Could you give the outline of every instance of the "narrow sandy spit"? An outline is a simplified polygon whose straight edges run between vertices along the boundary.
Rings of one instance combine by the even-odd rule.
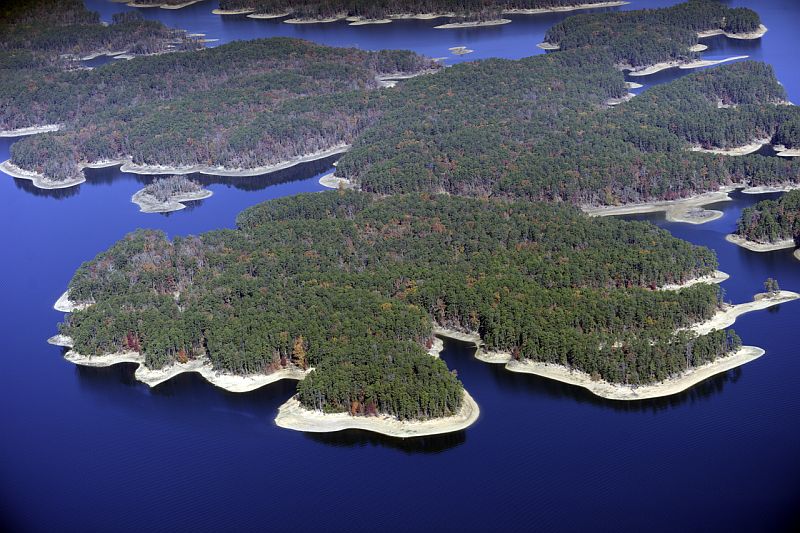
[[[220,15],[225,16],[240,15],[244,15],[249,14],[254,12],[254,9],[231,9],[227,10],[218,8],[212,10],[212,14]]]
[[[21,128],[10,130],[0,130],[0,138],[26,136],[43,133],[58,131],[62,126],[58,124],[50,124],[48,125],[34,126]]]
[[[319,184],[327,188],[332,189],[337,189],[342,188],[351,189],[355,188],[352,183],[348,179],[334,176],[335,172],[331,172],[322,176],[319,180]]]
[[[659,212],[665,212],[668,221],[695,224],[702,224],[719,218],[724,214],[720,211],[702,209],[704,205],[731,200],[729,193],[742,185],[722,187],[717,191],[709,192],[683,199],[668,201],[659,201],[619,205],[621,206],[582,206],[582,210],[589,216],[615,216]]]
[[[448,23],[435,26],[434,29],[455,29],[468,28],[503,25],[513,22],[509,19],[496,19],[498,20],[464,22],[454,23]]]
[[[788,148],[783,145],[773,145],[773,149],[776,151],[778,156],[783,157],[800,157],[800,148]]]
[[[697,60],[689,62],[681,61],[674,61],[662,62],[640,68],[638,67],[624,67],[623,70],[629,70],[629,75],[637,77],[650,75],[670,68],[691,69],[715,65],[736,60],[748,58],[749,56],[745,55],[741,55],[715,60]]]
[[[800,294],[790,291],[784,291],[773,293],[760,293],[755,295],[753,301],[733,305],[727,304],[721,309],[710,319],[693,325],[686,329],[694,332],[700,335],[705,335],[714,330],[721,330],[729,327],[733,325],[738,317],[746,313],[764,309],[800,298]]]
[[[730,148],[703,148],[700,146],[696,146],[690,147],[692,151],[715,154],[721,155],[736,156],[748,155],[757,151],[763,146],[770,142],[770,138],[764,138],[760,139],[757,139],[752,142],[742,146]]]
[[[759,243],[754,241],[750,241],[736,234],[728,234],[725,238],[727,241],[743,248],[756,252],[769,252],[784,249],[795,248],[796,245],[793,239],[785,239],[772,243]]]
[[[658,288],[658,290],[669,291],[673,291],[678,290],[702,283],[719,284],[729,279],[730,275],[720,270],[716,270],[710,275],[694,278],[683,283],[679,284],[667,284]]]
[[[769,29],[761,23],[757,31],[745,33],[728,33],[721,29],[698,32],[698,38],[704,38],[719,35],[724,35],[729,38],[734,39],[748,40],[761,38]]]
[[[325,413],[308,409],[302,406],[295,396],[280,406],[275,422],[279,427],[306,432],[332,432],[350,429],[357,429],[374,432],[393,437],[404,438],[435,435],[464,430],[478,420],[480,412],[479,406],[466,390],[464,390],[462,405],[458,413],[452,416],[420,421],[402,421],[387,415],[370,417],[362,416],[352,416],[346,413]]]

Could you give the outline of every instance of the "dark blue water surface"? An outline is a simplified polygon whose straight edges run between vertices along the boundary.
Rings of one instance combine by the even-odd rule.
[[[1,336],[5,342],[0,384],[0,498],[1,524],[20,530],[330,530],[401,530],[751,530],[788,529],[797,518],[800,495],[800,361],[795,337],[800,321],[800,302],[742,316],[734,327],[746,343],[765,347],[766,357],[707,381],[682,394],[657,401],[615,402],[600,400],[584,390],[477,362],[467,346],[448,342],[443,355],[481,406],[481,419],[466,431],[434,438],[395,440],[355,431],[315,436],[276,428],[273,421],[277,409],[295,390],[292,382],[274,384],[249,394],[227,394],[193,375],[183,375],[152,390],[134,380],[130,364],[104,369],[78,368],[63,360],[61,350],[45,343],[63,316],[51,309],[77,266],[138,227],[157,228],[175,236],[232,226],[237,212],[269,198],[320,190],[317,180],[331,165],[329,160],[258,178],[203,178],[215,195],[169,216],[140,214],[129,196],[150,179],[108,169],[92,171],[86,184],[57,193],[40,191],[24,181],[0,176],[0,266]],[[507,26],[460,31],[434,30],[431,22],[412,21],[354,28],[341,23],[305,26],[210,15],[217,2],[204,2],[180,11],[143,10],[144,15],[225,41],[275,35],[297,35],[327,44],[411,48],[433,56],[446,55],[448,46],[465,45],[477,51],[466,60],[493,55],[514,58],[535,53],[546,27],[565,16],[517,17]],[[719,205],[726,216],[703,226],[666,223],[661,215],[643,216],[682,238],[716,249],[722,269],[733,276],[724,285],[732,302],[748,300],[768,276],[776,277],[785,289],[800,290],[800,264],[786,251],[757,254],[724,242],[742,208],[766,196],[736,194],[734,201]],[[793,101],[800,101],[800,70],[798,65],[800,5],[790,0],[751,3],[771,30],[761,41],[732,41],[720,36],[708,40],[710,57],[746,54],[773,64]],[[87,3],[107,17],[127,6],[92,0]],[[687,71],[670,71],[635,81],[665,82]],[[11,139],[0,140],[0,160],[7,158]],[[637,1],[626,8],[669,4]]]

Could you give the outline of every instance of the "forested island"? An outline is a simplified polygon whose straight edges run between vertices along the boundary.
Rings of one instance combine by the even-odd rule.
[[[800,245],[800,190],[793,190],[786,193],[777,200],[765,200],[743,210],[737,224],[737,231],[733,234],[727,236],[727,240],[745,248],[755,251],[769,251],[786,248],[793,248]]]
[[[731,36],[748,36],[759,31],[763,26],[757,13],[747,8],[730,8],[718,2],[709,0],[691,0],[671,7],[665,8],[582,15],[570,17],[550,28],[545,35],[545,43],[549,49],[569,50],[589,46],[609,49],[618,67],[633,71],[642,70],[655,65],[674,66],[687,63],[697,58],[698,36],[722,33]]]
[[[408,51],[370,51],[322,46],[294,39],[277,38],[227,44],[216,48],[138,58],[90,70],[55,72],[9,64],[10,79],[0,84],[0,98],[6,103],[0,111],[0,129],[14,129],[44,124],[63,123],[62,129],[25,139],[13,145],[7,173],[32,179],[40,187],[63,187],[83,182],[82,167],[123,163],[125,171],[159,174],[203,172],[221,175],[258,175],[303,161],[342,152],[360,131],[383,114],[385,95],[378,91],[381,76],[418,73],[438,68],[437,64]]]
[[[290,17],[286,22],[295,23],[332,22],[346,19],[352,24],[387,23],[394,19],[411,18],[429,19],[442,17],[451,19],[449,23],[439,27],[455,27],[497,23],[503,21],[502,14],[535,14],[548,12],[625,5],[625,1],[578,0],[367,0],[220,0],[220,8],[214,11],[218,14],[247,14],[253,18],[271,18]]]
[[[139,352],[147,368],[158,369],[199,359],[209,361],[215,370],[236,375],[263,374],[290,368],[315,368],[298,386],[298,401],[307,408],[358,415],[387,414],[401,420],[451,416],[460,409],[461,385],[443,362],[424,353],[433,340],[433,326],[479,333],[488,349],[506,351],[516,359],[554,363],[577,369],[604,380],[631,385],[654,383],[739,349],[740,342],[732,332],[718,331],[699,337],[685,327],[715,316],[722,302],[715,285],[698,284],[676,291],[652,290],[713,273],[717,265],[712,251],[680,241],[652,225],[611,219],[590,219],[572,207],[528,202],[512,203],[439,195],[402,195],[383,198],[345,190],[273,200],[242,212],[236,228],[168,241],[162,233],[140,230],[81,267],[69,285],[69,299],[80,304],[59,329],[82,356]]]
[[[199,40],[188,35],[186,31],[168,28],[159,22],[146,20],[136,13],[122,13],[114,15],[111,24],[101,23],[99,13],[88,11],[81,0],[24,0],[12,2],[0,9],[0,68],[2,72],[3,99],[10,89],[37,82],[41,78],[54,74],[57,68],[80,68],[79,58],[104,54],[117,54],[144,55],[199,48],[203,45]],[[0,127],[6,128],[7,124],[2,123]]]
[[[752,155],[734,157],[692,149],[737,147],[757,139],[771,139],[784,124],[796,120],[798,109],[786,104],[786,95],[770,66],[755,62],[739,62],[693,73],[671,83],[659,85],[610,109],[605,103],[626,93],[625,83],[608,52],[588,48],[547,54],[515,61],[491,60],[453,66],[438,74],[410,80],[394,95],[391,109],[361,135],[337,165],[336,175],[367,191],[388,194],[423,191],[516,199],[560,201],[589,206],[607,206],[684,198],[732,185],[772,185],[799,180],[800,166],[793,160]]]
[[[185,208],[185,202],[202,200],[211,196],[212,192],[203,188],[199,183],[181,175],[177,175],[164,178],[158,178],[132,196],[132,202],[138,205],[143,213],[162,213],[180,210]]]

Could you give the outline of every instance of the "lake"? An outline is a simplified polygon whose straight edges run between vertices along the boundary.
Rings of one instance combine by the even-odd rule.
[[[602,530],[785,530],[797,522],[800,497],[800,365],[794,328],[800,326],[800,302],[742,316],[734,327],[745,343],[766,348],[766,356],[667,399],[637,402],[604,401],[581,389],[478,362],[467,345],[449,341],[442,356],[481,406],[481,419],[466,431],[438,437],[395,440],[356,430],[317,436],[280,429],[272,423],[278,407],[294,392],[294,382],[280,382],[240,396],[217,389],[195,375],[183,375],[152,390],[134,380],[131,364],[102,369],[79,368],[63,360],[61,350],[45,343],[63,316],[51,308],[77,267],[129,232],[141,227],[160,229],[174,236],[233,226],[238,211],[270,198],[322,190],[317,178],[331,169],[332,159],[257,178],[202,178],[215,196],[168,216],[139,213],[129,197],[152,178],[106,169],[92,171],[86,184],[57,192],[39,191],[27,182],[0,175],[0,248],[8,254],[0,265],[4,280],[0,292],[6,310],[0,328],[6,346],[0,379],[3,437],[0,441],[0,523],[7,530],[317,530]],[[210,15],[217,2],[203,2],[178,11],[142,10],[143,15],[224,41],[288,34],[334,45],[411,48],[435,57],[447,55],[448,46],[464,45],[477,51],[447,63],[493,56],[515,58],[537,53],[544,31],[566,14],[515,18],[511,25],[465,30],[434,30],[432,21],[404,21],[385,26],[350,27],[342,23],[302,26]],[[768,196],[734,193],[734,201],[712,206],[725,212],[722,218],[701,226],[667,223],[661,215],[640,216],[687,240],[713,248],[731,279],[723,284],[730,301],[748,301],[770,275],[786,289],[800,291],[800,265],[787,250],[758,255],[725,242],[742,208]],[[721,37],[707,39],[709,58],[745,54],[772,64],[793,101],[800,102],[800,70],[798,66],[800,3],[779,0],[751,3],[770,30],[761,41],[734,41]],[[86,3],[105,17],[128,6],[93,0]],[[636,80],[650,84],[666,81],[687,71],[672,70]],[[13,139],[0,139],[0,160],[6,160]],[[625,9],[672,3],[637,0]]]

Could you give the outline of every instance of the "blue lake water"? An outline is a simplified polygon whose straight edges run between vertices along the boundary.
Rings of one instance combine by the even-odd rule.
[[[468,346],[448,342],[443,355],[481,406],[481,419],[466,431],[434,438],[395,440],[355,431],[315,436],[276,428],[273,421],[278,406],[292,394],[294,382],[281,382],[241,396],[218,390],[197,376],[183,375],[152,390],[134,380],[130,364],[104,369],[78,368],[63,360],[61,350],[45,343],[63,316],[51,309],[77,266],[138,227],[159,228],[174,236],[233,226],[238,211],[266,199],[319,190],[318,176],[330,168],[329,160],[261,178],[203,178],[215,196],[168,216],[140,214],[129,197],[150,179],[109,169],[92,171],[86,184],[58,193],[39,191],[25,182],[0,175],[0,235],[3,317],[0,328],[5,347],[0,375],[0,523],[7,530],[318,530],[602,530],[784,530],[797,523],[800,498],[800,363],[794,335],[800,323],[800,301],[741,317],[734,326],[745,342],[768,350],[761,359],[707,381],[681,395],[655,401],[625,403],[600,400],[584,390],[477,362]],[[180,11],[142,10],[145,15],[225,41],[281,34],[300,36],[327,44],[411,48],[433,56],[445,55],[449,46],[464,44],[477,51],[465,60],[489,56],[518,57],[542,52],[534,46],[558,16],[518,17],[507,26],[460,31],[434,30],[431,22],[413,21],[353,28],[344,24],[301,26],[210,15],[217,2],[203,2]],[[742,208],[766,196],[736,194],[733,201],[718,205],[725,217],[701,226],[666,223],[661,215],[642,216],[685,239],[714,248],[730,280],[723,285],[734,303],[750,299],[768,275],[777,278],[783,288],[800,291],[800,263],[787,251],[757,254],[724,242]],[[792,100],[800,101],[798,2],[752,2],[771,31],[760,41],[705,40],[719,56],[747,54],[774,65]],[[107,16],[128,6],[94,0],[87,3]],[[651,83],[669,80],[686,71],[669,71],[635,81]],[[7,159],[11,139],[0,139],[0,160]],[[670,2],[635,2],[626,8],[666,4]]]

